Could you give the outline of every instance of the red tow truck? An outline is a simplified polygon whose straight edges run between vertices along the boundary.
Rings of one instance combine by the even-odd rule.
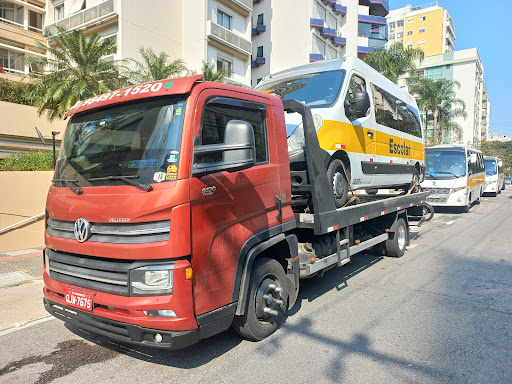
[[[326,177],[326,165],[309,108],[299,102],[225,84],[204,81],[198,76],[152,82],[111,92],[77,103],[65,116],[70,118],[62,144],[46,206],[44,265],[44,305],[49,313],[79,328],[124,342],[173,349],[183,348],[232,327],[247,339],[260,340],[273,333],[296,300],[301,278],[310,277],[349,262],[353,255],[371,247],[381,247],[390,256],[402,256],[409,241],[408,209],[419,209],[427,194],[422,192],[395,196],[375,196],[351,206],[336,209],[332,189]],[[293,112],[302,114],[305,139],[305,169],[290,171],[284,112]]]

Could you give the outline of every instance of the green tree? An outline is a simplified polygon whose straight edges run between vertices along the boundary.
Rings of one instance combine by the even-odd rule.
[[[396,43],[385,49],[380,49],[370,52],[364,59],[365,63],[369,65],[393,82],[397,83],[399,78],[409,72],[413,72],[416,70],[415,59],[419,59],[421,63],[424,57],[424,53],[421,49],[415,48],[404,48],[402,43]]]
[[[68,31],[59,27],[57,33],[48,38],[48,47],[39,44],[39,48],[48,50],[48,58],[30,57],[26,60],[31,64],[38,64],[39,68],[46,68],[39,72],[31,72],[31,78],[40,79],[31,96],[38,109],[39,114],[46,112],[49,120],[53,120],[64,116],[67,110],[79,100],[83,100],[108,91],[119,88],[125,85],[125,79],[121,74],[123,67],[120,63],[102,58],[116,52],[116,41],[109,39],[103,39],[96,33],[86,37],[80,30]]]
[[[498,142],[482,140],[481,145],[481,150],[485,156],[494,156],[500,158],[503,162],[504,171],[507,176],[512,176],[512,141],[504,142]]]
[[[183,59],[177,59],[170,62],[170,56],[163,52],[156,54],[152,48],[139,47],[139,52],[142,58],[142,61],[135,61],[135,70],[130,71],[130,80],[135,84],[148,82],[177,77],[183,74],[187,69]]]
[[[431,140],[426,134],[427,145],[436,145],[441,142],[443,129],[451,131],[461,127],[452,120],[459,117],[467,118],[467,114],[465,111],[465,104],[463,100],[456,97],[456,93],[455,88],[460,88],[460,83],[457,81],[442,79],[433,80],[425,77],[416,77],[409,80],[410,88],[410,92],[415,95],[419,108],[425,115],[426,124],[431,118],[433,122],[433,134]],[[442,129],[437,130],[440,123]]]
[[[208,64],[207,62],[203,61],[201,70],[204,75],[204,80],[207,81],[221,82],[225,79],[223,78],[230,76],[232,72],[226,71],[222,68],[218,68],[213,64]]]

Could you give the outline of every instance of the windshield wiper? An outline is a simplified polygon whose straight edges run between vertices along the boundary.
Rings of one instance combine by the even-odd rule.
[[[448,174],[453,176],[457,178],[461,177],[460,176],[455,174],[451,172],[441,171],[435,171],[437,172],[432,172],[436,174],[440,173],[443,174]],[[435,178],[434,175],[433,177]]]
[[[75,194],[80,195],[83,193],[83,189],[82,187],[78,185],[78,180],[70,179],[53,179],[52,182],[64,182],[64,184],[72,190]]]
[[[110,176],[95,178],[88,179],[88,181],[94,181],[115,180],[121,180],[125,182],[126,183],[139,188],[147,192],[148,192],[154,189],[153,188],[150,184],[144,184],[131,180],[140,177],[135,175],[136,176]]]

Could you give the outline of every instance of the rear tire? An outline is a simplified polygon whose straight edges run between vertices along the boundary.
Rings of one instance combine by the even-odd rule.
[[[244,315],[234,317],[232,328],[244,338],[255,341],[261,340],[272,334],[280,325],[285,314],[288,300],[287,284],[285,272],[281,264],[277,260],[262,257],[255,261],[252,269],[246,306]],[[267,312],[265,312],[265,308],[268,308]]]
[[[400,217],[396,223],[396,228],[392,239],[385,240],[385,247],[387,255],[393,257],[401,257],[405,254],[407,238],[407,226],[405,220]]]
[[[349,187],[346,175],[345,176],[344,166],[341,160],[335,158],[329,165],[327,172],[328,181],[332,187],[335,203],[336,208],[340,208],[344,206],[347,201]]]

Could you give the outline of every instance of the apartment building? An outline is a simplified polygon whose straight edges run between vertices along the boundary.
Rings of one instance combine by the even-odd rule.
[[[201,1],[179,0],[153,0],[149,3],[145,1],[133,0],[47,0],[48,12],[45,27],[49,34],[57,33],[56,25],[68,30],[77,29],[90,33],[96,32],[104,38],[115,39],[117,43],[117,52],[110,58],[116,60],[131,59],[140,60],[139,47],[150,47],[156,52],[166,52],[173,59],[182,58],[191,71],[200,72],[203,60],[224,68],[231,73],[229,80],[236,84],[250,86],[250,57],[252,52],[250,18],[253,4],[252,0],[205,0]]]
[[[389,9],[388,0],[254,0],[252,19],[252,57],[251,61],[252,73],[251,85],[255,86],[262,77],[292,67],[317,61],[349,56],[358,56],[362,58],[372,50],[384,47],[387,42],[387,24],[386,19]]]
[[[0,2],[0,77],[6,78],[12,80],[19,80],[28,75],[31,70],[28,64],[24,60],[26,56],[35,56],[46,57],[46,50],[41,50],[36,48],[37,43],[46,44],[43,34],[43,25],[46,13],[45,6],[45,0],[6,0]]]
[[[484,111],[488,106],[488,102],[486,91],[484,96],[485,85],[484,84],[484,67],[480,59],[477,48],[449,52],[442,54],[425,57],[421,63],[416,59],[417,75],[435,80],[442,78],[449,80],[454,80],[460,82],[460,88],[455,87],[456,97],[464,101],[467,115],[466,120],[460,117],[453,120],[462,127],[462,136],[461,140],[449,136],[443,138],[443,143],[458,144],[466,144],[479,147],[483,133],[488,127],[482,123],[485,115],[485,121],[490,118],[488,115],[490,111]],[[404,78],[399,80],[399,85],[406,88],[406,79]]]
[[[490,123],[491,107],[491,103],[488,98],[487,89],[487,84],[483,83],[482,103],[481,126],[481,140],[487,140],[490,134]]]
[[[403,43],[404,47],[420,48],[425,52],[425,56],[437,55],[449,52],[454,51],[456,35],[452,20],[447,10],[439,6],[437,1],[417,6],[406,5],[405,7],[390,11],[387,17],[387,21],[389,30],[389,45],[398,42]]]
[[[512,141],[512,138],[507,135],[503,134],[502,134],[492,133],[494,134],[490,134],[487,140],[493,142],[507,142]]]

